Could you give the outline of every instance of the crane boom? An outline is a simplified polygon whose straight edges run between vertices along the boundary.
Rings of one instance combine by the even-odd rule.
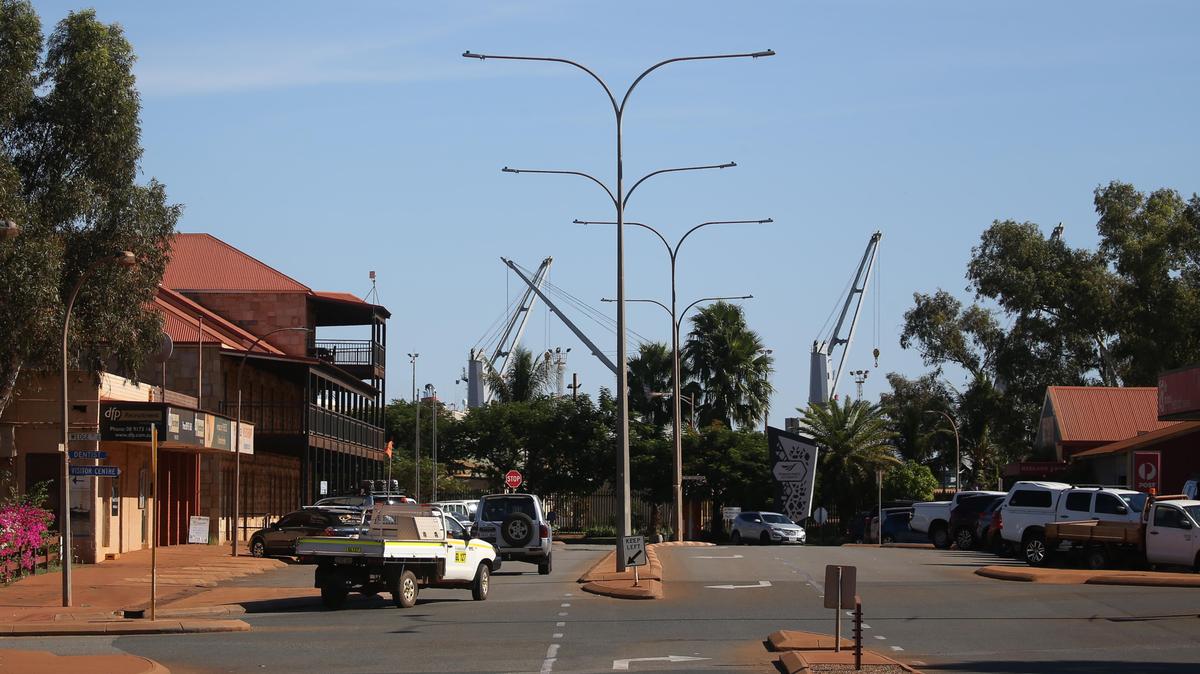
[[[468,406],[474,408],[491,400],[492,392],[486,385],[484,373],[485,368],[500,373],[507,371],[513,354],[520,342],[535,304],[537,297],[532,286],[524,291],[514,312],[510,315],[493,352],[489,356],[481,351],[471,350],[468,366]],[[552,257],[547,257],[541,263],[534,276],[533,284],[540,287],[545,280],[553,261]]]
[[[855,333],[861,309],[875,264],[877,257],[878,247],[882,234],[877,230],[871,237],[866,247],[835,327],[829,340],[825,342],[814,341],[810,362],[810,384],[809,403],[827,403],[834,392],[843,370]],[[843,347],[838,362],[837,368],[831,376],[829,369],[829,359],[833,350],[839,346]],[[849,323],[846,338],[840,336],[849,315]]]

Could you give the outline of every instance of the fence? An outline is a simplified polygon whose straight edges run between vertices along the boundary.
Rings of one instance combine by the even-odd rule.
[[[31,575],[36,573],[36,568],[49,569],[51,564],[58,562],[59,556],[57,543],[32,550],[34,570],[22,568],[21,561],[22,552],[18,551],[0,560],[0,583],[6,584],[18,579],[27,573]]]
[[[577,532],[614,527],[617,522],[617,504],[615,495],[610,491],[604,490],[585,495],[552,493],[540,495],[546,512],[556,514],[555,527],[558,531]],[[654,504],[635,495],[631,500],[631,518],[634,531],[647,531],[654,520],[655,511],[657,510],[657,526],[660,531],[671,528],[671,504]],[[700,530],[707,525],[711,508],[709,501],[689,501],[689,509],[698,511],[696,529]],[[441,501],[476,499],[488,492],[443,493],[438,494]]]

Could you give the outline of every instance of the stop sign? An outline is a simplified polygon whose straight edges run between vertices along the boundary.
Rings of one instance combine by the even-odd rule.
[[[510,470],[505,475],[505,483],[508,488],[512,489],[516,489],[522,485],[523,481],[523,476],[518,470]]]

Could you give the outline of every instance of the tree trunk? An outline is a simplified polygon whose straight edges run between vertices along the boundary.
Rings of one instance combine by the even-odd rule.
[[[7,359],[0,361],[0,416],[2,416],[8,404],[10,403],[21,368],[22,362],[19,356],[13,354]]]

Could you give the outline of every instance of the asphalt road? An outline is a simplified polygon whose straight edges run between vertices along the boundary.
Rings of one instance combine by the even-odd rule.
[[[413,610],[395,609],[382,599],[352,598],[344,611],[324,611],[314,598],[272,600],[248,606],[253,632],[230,634],[1,640],[0,647],[34,648],[63,654],[129,652],[157,659],[178,674],[210,674],[216,672],[564,672],[659,671],[776,671],[761,643],[769,632],[785,628],[833,632],[833,611],[820,607],[825,564],[857,565],[868,645],[932,672],[1069,673],[1120,671],[1181,674],[1200,661],[1200,591],[1185,589],[1038,585],[991,580],[972,575],[974,567],[999,560],[991,555],[948,551],[861,548],[691,547],[662,549],[667,598],[660,601],[621,601],[581,593],[574,579],[607,548],[568,545],[555,551],[555,573],[543,578],[529,565],[510,563],[493,579],[492,596],[485,602],[473,602],[463,590],[425,590]],[[306,588],[311,584],[311,568],[295,566],[238,581],[243,584]]]

